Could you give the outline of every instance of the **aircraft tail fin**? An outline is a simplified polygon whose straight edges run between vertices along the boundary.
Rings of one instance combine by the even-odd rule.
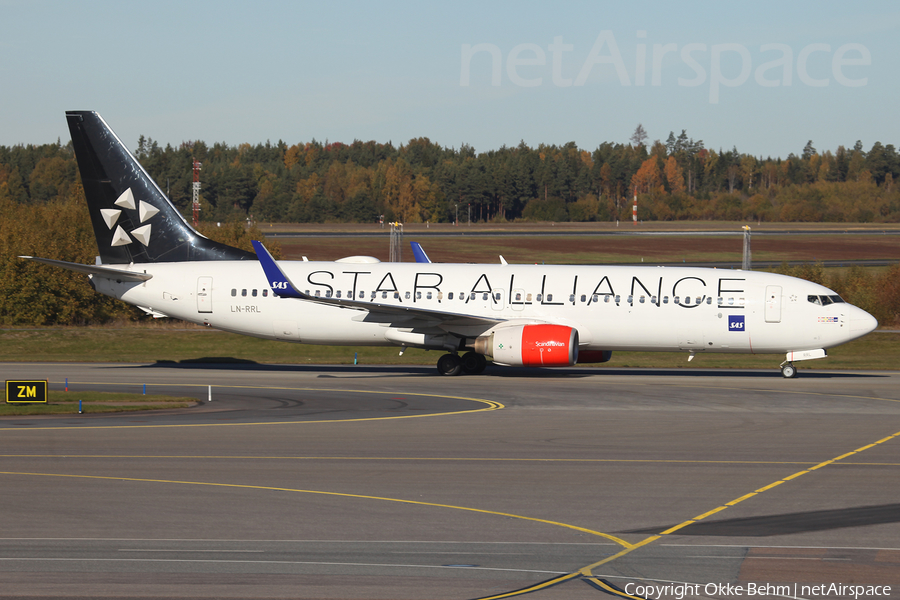
[[[194,231],[127,148],[97,113],[92,111],[67,111],[66,115],[102,264],[117,264],[218,260],[256,260],[254,254],[213,241]]]

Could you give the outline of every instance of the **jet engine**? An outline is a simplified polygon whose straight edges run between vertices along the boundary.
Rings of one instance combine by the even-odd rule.
[[[549,324],[528,324],[503,327],[496,329],[488,335],[479,337],[475,340],[475,352],[483,354],[498,364],[514,366],[547,367],[574,365],[578,359],[578,331],[568,326]]]

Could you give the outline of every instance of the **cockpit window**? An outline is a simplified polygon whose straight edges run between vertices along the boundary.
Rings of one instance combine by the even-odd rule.
[[[845,301],[838,295],[807,295],[808,302],[818,305],[822,306],[826,306],[833,303],[844,303]]]

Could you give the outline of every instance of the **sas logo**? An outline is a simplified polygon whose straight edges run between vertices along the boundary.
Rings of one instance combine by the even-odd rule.
[[[741,332],[745,331],[745,315],[733,315],[728,317],[728,331],[737,331]]]
[[[288,288],[288,282],[286,281],[273,281],[272,284],[273,289],[287,290]]]

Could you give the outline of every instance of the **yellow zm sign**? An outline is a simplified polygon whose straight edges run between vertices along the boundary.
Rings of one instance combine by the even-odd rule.
[[[48,403],[48,380],[30,381],[20,381],[6,380],[6,403]]]

